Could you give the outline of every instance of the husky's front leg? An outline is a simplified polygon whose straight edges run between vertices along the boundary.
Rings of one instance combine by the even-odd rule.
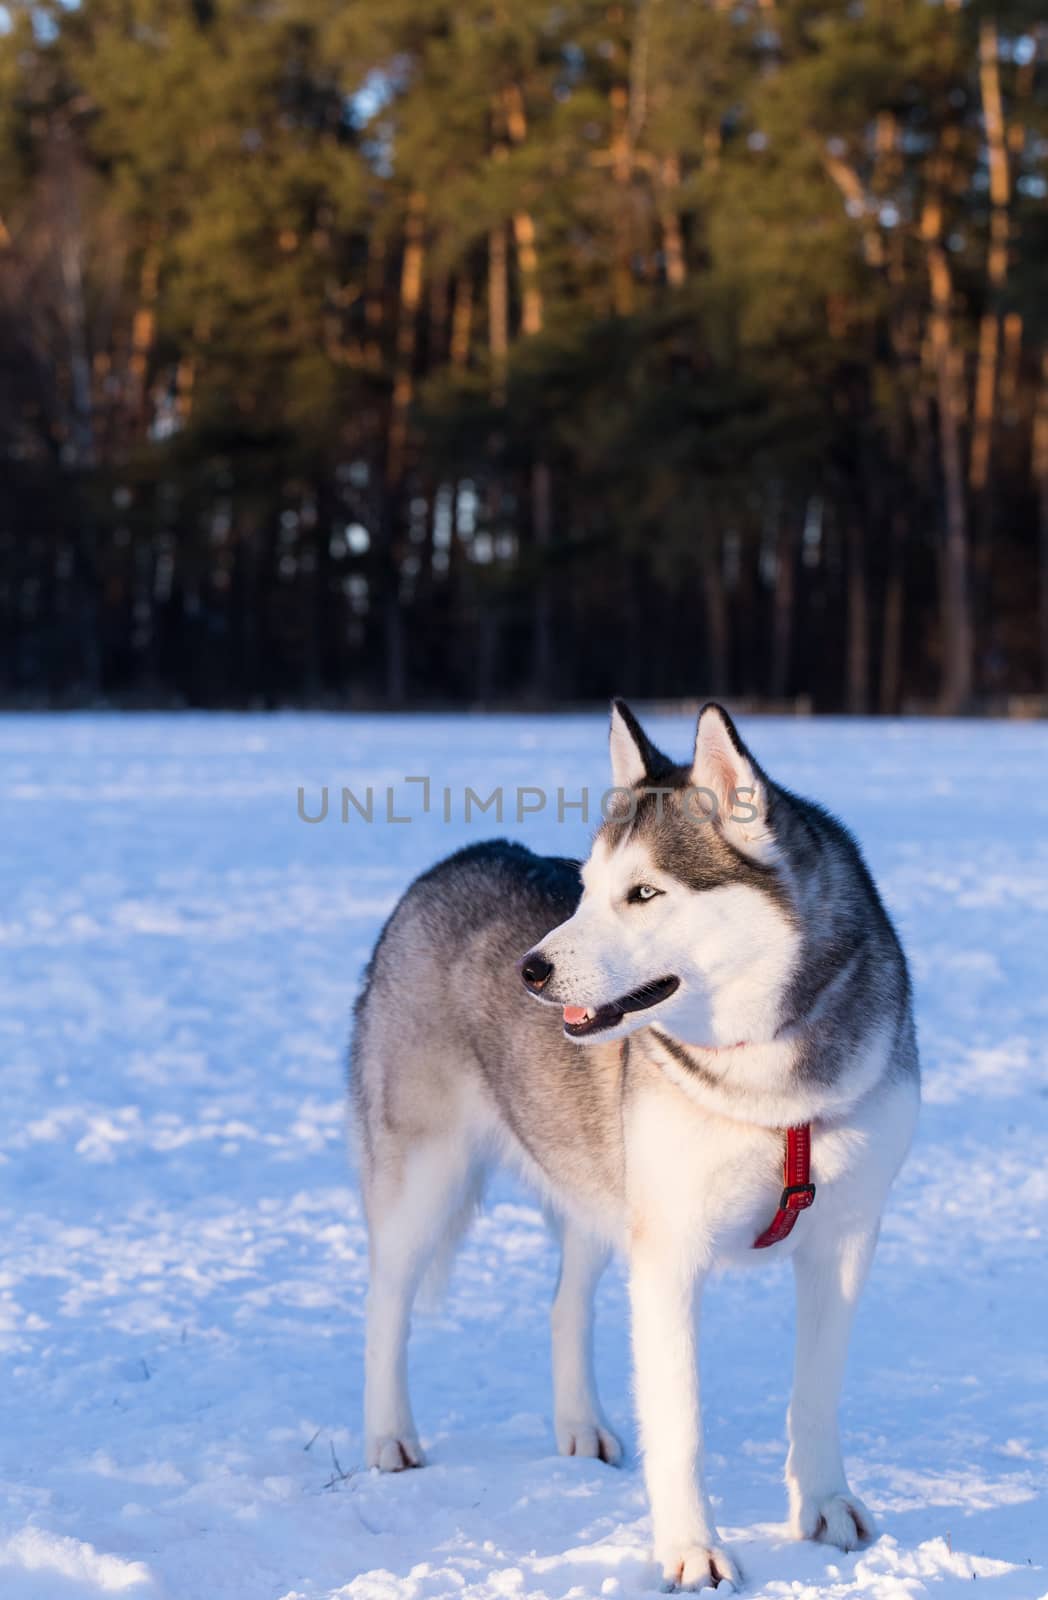
[[[786,1474],[790,1500],[791,1528],[796,1537],[814,1539],[851,1551],[875,1536],[875,1524],[865,1505],[849,1490],[840,1449],[838,1407],[854,1313],[870,1266],[877,1235],[877,1228],[835,1239],[819,1238],[799,1248],[794,1257],[797,1298],[797,1331],[794,1383],[788,1421],[789,1445]]]
[[[697,1309],[704,1274],[696,1274],[675,1239],[653,1240],[639,1229],[631,1244],[630,1289],[636,1396],[647,1487],[652,1511],[655,1553],[667,1582],[692,1590],[715,1586],[721,1578],[739,1584],[739,1572],[731,1556],[720,1546],[704,1488],[696,1340]]]

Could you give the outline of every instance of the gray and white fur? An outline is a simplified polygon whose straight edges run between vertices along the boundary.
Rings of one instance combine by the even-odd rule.
[[[622,1451],[596,1396],[591,1359],[593,1291],[612,1248],[628,1258],[636,1399],[656,1557],[668,1582],[690,1590],[741,1579],[736,1560],[720,1544],[704,1485],[695,1334],[702,1285],[713,1268],[791,1256],[797,1284],[797,1342],[786,1473],[793,1533],[851,1549],[873,1536],[872,1516],[847,1486],[836,1419],[852,1319],[873,1253],[886,1193],[907,1152],[918,1111],[919,1075],[906,960],[856,843],[840,822],[767,778],[721,707],[703,708],[691,762],[676,766],[652,745],[627,707],[616,701],[611,724],[612,782],[622,794],[582,865],[497,840],[462,850],[417,879],[381,932],[357,1007],[350,1069],[372,1261],[367,1316],[365,1423],[368,1464],[391,1471],[423,1462],[405,1379],[410,1307],[424,1273],[453,1250],[492,1163],[507,1161],[533,1183],[557,1221],[563,1261],[552,1311],[555,1434],[560,1451],[618,1461]],[[752,1249],[779,1204],[786,1127],[811,1123],[815,1203],[780,1244]]]

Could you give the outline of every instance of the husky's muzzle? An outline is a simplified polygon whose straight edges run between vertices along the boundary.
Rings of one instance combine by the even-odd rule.
[[[669,998],[679,987],[680,979],[672,975],[656,980],[652,980],[612,1002],[591,1010],[587,1008],[582,1019],[568,1021],[567,1010],[577,1011],[584,1008],[565,1008],[564,1031],[572,1037],[584,1037],[619,1025],[627,1015],[653,1008]]]
[[[580,1038],[612,1028],[620,1024],[627,1015],[653,1008],[667,999],[679,988],[679,977],[670,975],[644,984],[613,1001],[595,1008],[570,1005],[564,1006],[564,1031],[571,1037]],[[544,993],[554,970],[553,964],[537,951],[531,951],[520,962],[521,977],[525,986],[533,995],[550,1003],[560,1003]]]

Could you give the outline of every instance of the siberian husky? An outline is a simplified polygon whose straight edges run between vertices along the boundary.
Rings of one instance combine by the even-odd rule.
[[[424,1272],[453,1251],[492,1162],[506,1159],[538,1187],[557,1222],[563,1259],[551,1314],[555,1431],[560,1451],[617,1462],[622,1452],[595,1392],[591,1355],[593,1291],[611,1248],[628,1256],[636,1398],[656,1557],[669,1584],[691,1589],[741,1581],[736,1561],[719,1540],[704,1485],[694,1314],[701,1286],[714,1266],[792,1257],[797,1289],[797,1339],[786,1470],[792,1533],[852,1550],[873,1536],[873,1519],[846,1479],[836,1418],[851,1324],[873,1253],[886,1193],[909,1147],[919,1104],[918,1064],[906,959],[855,841],[837,820],[768,779],[718,705],[701,711],[692,762],[677,766],[655,749],[626,705],[615,701],[611,723],[611,809],[583,866],[500,840],[465,848],[415,881],[380,934],[357,1006],[351,1070],[371,1252],[366,1351],[365,1422],[367,1463],[392,1472],[423,1462],[405,1379],[410,1305]],[[768,1239],[769,1220],[812,1200],[809,1178],[782,1188],[787,1129],[809,1130],[814,1203]]]

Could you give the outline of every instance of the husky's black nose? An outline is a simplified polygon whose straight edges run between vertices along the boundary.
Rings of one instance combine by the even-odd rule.
[[[523,958],[520,965],[521,976],[526,987],[534,993],[540,992],[546,985],[554,970],[553,964],[538,952],[532,951]]]

